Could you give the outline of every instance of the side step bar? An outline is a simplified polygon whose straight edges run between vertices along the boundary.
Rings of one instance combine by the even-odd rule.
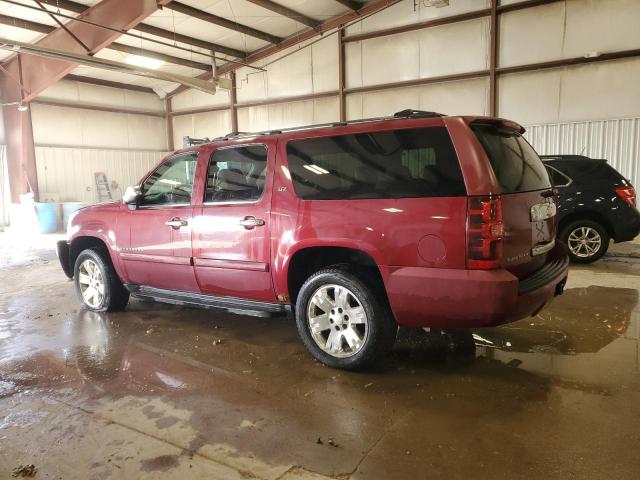
[[[266,317],[274,317],[285,316],[291,313],[291,309],[290,305],[284,305],[276,303],[263,302],[232,297],[221,297],[189,292],[177,291],[145,286],[126,284],[125,287],[134,297],[177,305],[205,308],[211,308],[222,309],[234,313],[253,316]]]

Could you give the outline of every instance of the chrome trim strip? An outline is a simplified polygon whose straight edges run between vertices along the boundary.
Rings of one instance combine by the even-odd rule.
[[[551,241],[544,244],[534,246],[531,250],[531,254],[532,256],[536,256],[547,252],[553,249],[555,245],[555,239],[552,239]]]

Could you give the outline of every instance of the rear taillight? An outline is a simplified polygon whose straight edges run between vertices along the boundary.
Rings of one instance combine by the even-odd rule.
[[[636,192],[633,186],[629,185],[630,186],[623,186],[615,188],[615,193],[623,200],[632,207],[636,208]]]
[[[467,226],[467,269],[492,269],[499,268],[502,259],[504,228],[502,213],[502,204],[499,196],[488,196],[484,197],[468,197]]]

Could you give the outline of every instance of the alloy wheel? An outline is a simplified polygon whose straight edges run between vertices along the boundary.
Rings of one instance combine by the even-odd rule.
[[[97,264],[92,259],[87,259],[82,262],[78,270],[78,282],[83,299],[88,306],[92,308],[99,308],[104,300],[105,290],[104,280],[101,272]]]
[[[569,234],[567,241],[568,246],[573,255],[580,258],[586,258],[594,256],[600,250],[602,243],[602,239],[598,231],[591,227],[582,226],[584,227],[578,227]]]
[[[319,348],[333,357],[344,358],[357,354],[365,345],[369,331],[367,315],[361,302],[353,292],[343,286],[334,284],[328,284],[322,286],[315,291],[308,302],[307,311],[307,319],[312,338]]]

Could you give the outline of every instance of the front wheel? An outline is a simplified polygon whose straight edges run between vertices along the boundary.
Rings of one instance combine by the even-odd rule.
[[[392,348],[397,332],[397,325],[385,301],[381,299],[381,295],[374,294],[376,288],[365,283],[352,273],[340,268],[331,268],[317,272],[307,279],[300,290],[296,304],[296,321],[299,334],[306,347],[318,361],[330,367],[351,370],[360,370],[368,367]]]
[[[560,236],[561,240],[567,244],[570,258],[573,262],[585,264],[594,262],[601,258],[608,251],[609,241],[609,236],[605,228],[599,223],[589,220],[579,220],[572,222],[563,229]]]
[[[98,249],[89,248],[81,252],[76,259],[74,270],[74,282],[82,307],[95,312],[116,311],[123,310],[127,305],[129,298],[129,293],[120,281],[111,263],[108,253]]]

